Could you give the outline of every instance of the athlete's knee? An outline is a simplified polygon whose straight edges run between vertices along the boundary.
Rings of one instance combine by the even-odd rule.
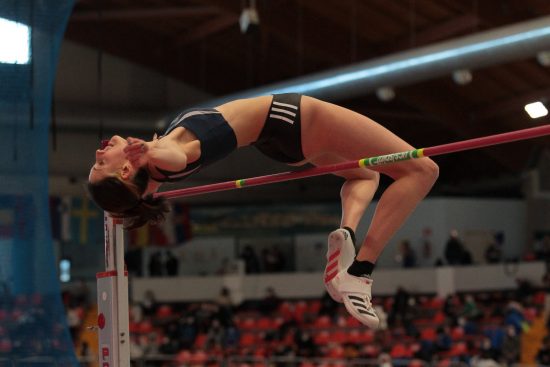
[[[420,163],[420,174],[422,178],[432,185],[437,179],[439,175],[439,167],[434,161],[429,158],[423,158],[418,160],[418,163]]]

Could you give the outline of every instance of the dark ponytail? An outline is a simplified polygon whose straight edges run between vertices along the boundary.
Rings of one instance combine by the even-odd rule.
[[[130,183],[126,183],[120,179],[114,176],[108,177],[95,183],[88,183],[87,188],[89,194],[92,200],[104,210],[115,216],[126,218],[125,225],[125,229],[135,229],[148,223],[155,224],[163,221],[165,217],[164,213],[169,211],[166,200],[162,198],[155,198],[151,195],[141,198],[147,187],[149,175],[145,169],[140,168]]]

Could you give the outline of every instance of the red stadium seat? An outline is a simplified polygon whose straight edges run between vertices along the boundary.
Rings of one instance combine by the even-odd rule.
[[[205,333],[200,333],[202,334],[198,334],[195,340],[194,345],[197,348],[201,348],[205,347],[207,336]]]
[[[468,354],[468,348],[466,343],[464,342],[460,342],[453,344],[450,350],[441,354],[443,355],[441,356],[450,358],[457,357]]]
[[[257,327],[257,324],[255,319],[251,317],[248,317],[243,320],[241,320],[240,328],[244,330],[249,330],[253,329]]]
[[[535,305],[539,305],[540,306],[544,305],[545,301],[545,293],[544,291],[540,291],[534,294],[533,301]]]
[[[408,365],[408,367],[424,367],[425,364],[426,363],[421,360],[417,359],[412,359]]]
[[[163,305],[158,308],[156,313],[156,317],[161,318],[167,318],[172,316],[173,314],[172,307],[168,305]]]
[[[304,301],[300,301],[295,304],[294,311],[294,318],[301,324],[304,320],[304,316],[308,309],[307,303]]]
[[[332,341],[339,344],[345,344],[347,341],[348,343],[348,333],[341,329],[338,329],[332,333]]]
[[[352,328],[357,328],[362,327],[362,325],[357,319],[350,315],[349,314],[346,318],[346,326]]]
[[[451,337],[453,341],[455,341],[460,340],[464,338],[464,330],[462,327],[458,326],[454,328],[453,328],[451,332]]]
[[[332,323],[330,317],[324,315],[317,318],[315,319],[313,327],[316,328],[328,328],[332,326]]]
[[[442,324],[444,323],[446,319],[446,315],[441,311],[437,311],[432,320],[433,323],[438,324]]]
[[[239,344],[242,346],[249,346],[254,345],[257,341],[257,337],[255,333],[247,332],[245,333],[243,333],[240,339]]]
[[[435,341],[437,337],[437,333],[435,329],[431,327],[427,327],[423,329],[422,329],[420,333],[421,339],[424,340],[431,341]]]
[[[401,343],[397,343],[392,346],[390,353],[391,358],[408,358],[412,357],[412,353],[411,351],[405,344]]]
[[[313,300],[308,302],[308,312],[316,315],[317,314],[318,314],[321,308],[321,301],[319,300]]]
[[[331,358],[342,358],[344,355],[345,351],[342,345],[335,345],[334,347],[330,348],[331,349],[327,352],[326,357]]]
[[[151,322],[147,320],[143,320],[145,321],[140,322],[138,326],[138,333],[146,334],[152,332],[153,330],[153,326]]]
[[[258,329],[265,330],[271,330],[276,328],[275,324],[273,319],[268,317],[261,317],[261,318],[257,320],[256,326]]]
[[[374,340],[374,331],[369,329],[364,329],[360,332],[358,342],[361,343],[365,344],[368,343],[372,343]]]
[[[196,352],[192,354],[190,359],[191,365],[197,364],[201,365],[205,365],[209,357],[207,353],[205,351],[201,350],[197,350]]]
[[[293,318],[294,312],[294,307],[290,302],[286,301],[283,301],[279,306],[278,312],[280,313],[285,320],[290,320]]]
[[[317,345],[325,345],[329,343],[331,341],[331,337],[329,332],[327,331],[320,331],[314,335],[314,340]]]

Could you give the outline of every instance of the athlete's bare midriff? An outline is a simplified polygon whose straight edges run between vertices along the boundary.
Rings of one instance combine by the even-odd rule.
[[[273,96],[269,95],[246,99],[235,100],[219,106],[215,108],[221,112],[228,123],[233,129],[237,138],[238,147],[246,146],[256,142],[264,126],[270,106],[272,102]],[[302,143],[305,137],[309,136],[310,132],[311,123],[314,119],[315,111],[315,99],[307,96],[302,96],[300,109],[301,113],[302,135]],[[296,163],[297,166],[308,162],[307,161]]]
[[[255,98],[235,100],[216,107],[217,110],[221,112],[224,118],[233,129],[237,139],[237,145],[240,147],[250,145],[256,141],[264,125],[273,96],[261,96]]]

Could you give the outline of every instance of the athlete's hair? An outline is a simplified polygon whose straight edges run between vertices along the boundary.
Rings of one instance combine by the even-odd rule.
[[[132,180],[127,183],[115,175],[103,179],[95,183],[88,182],[87,187],[88,192],[92,200],[104,210],[117,217],[121,217],[125,218],[125,229],[135,229],[148,223],[155,224],[163,221],[165,217],[164,213],[169,211],[165,198],[154,198],[152,195],[142,196],[146,189],[149,179],[149,174],[144,168],[140,168]]]

